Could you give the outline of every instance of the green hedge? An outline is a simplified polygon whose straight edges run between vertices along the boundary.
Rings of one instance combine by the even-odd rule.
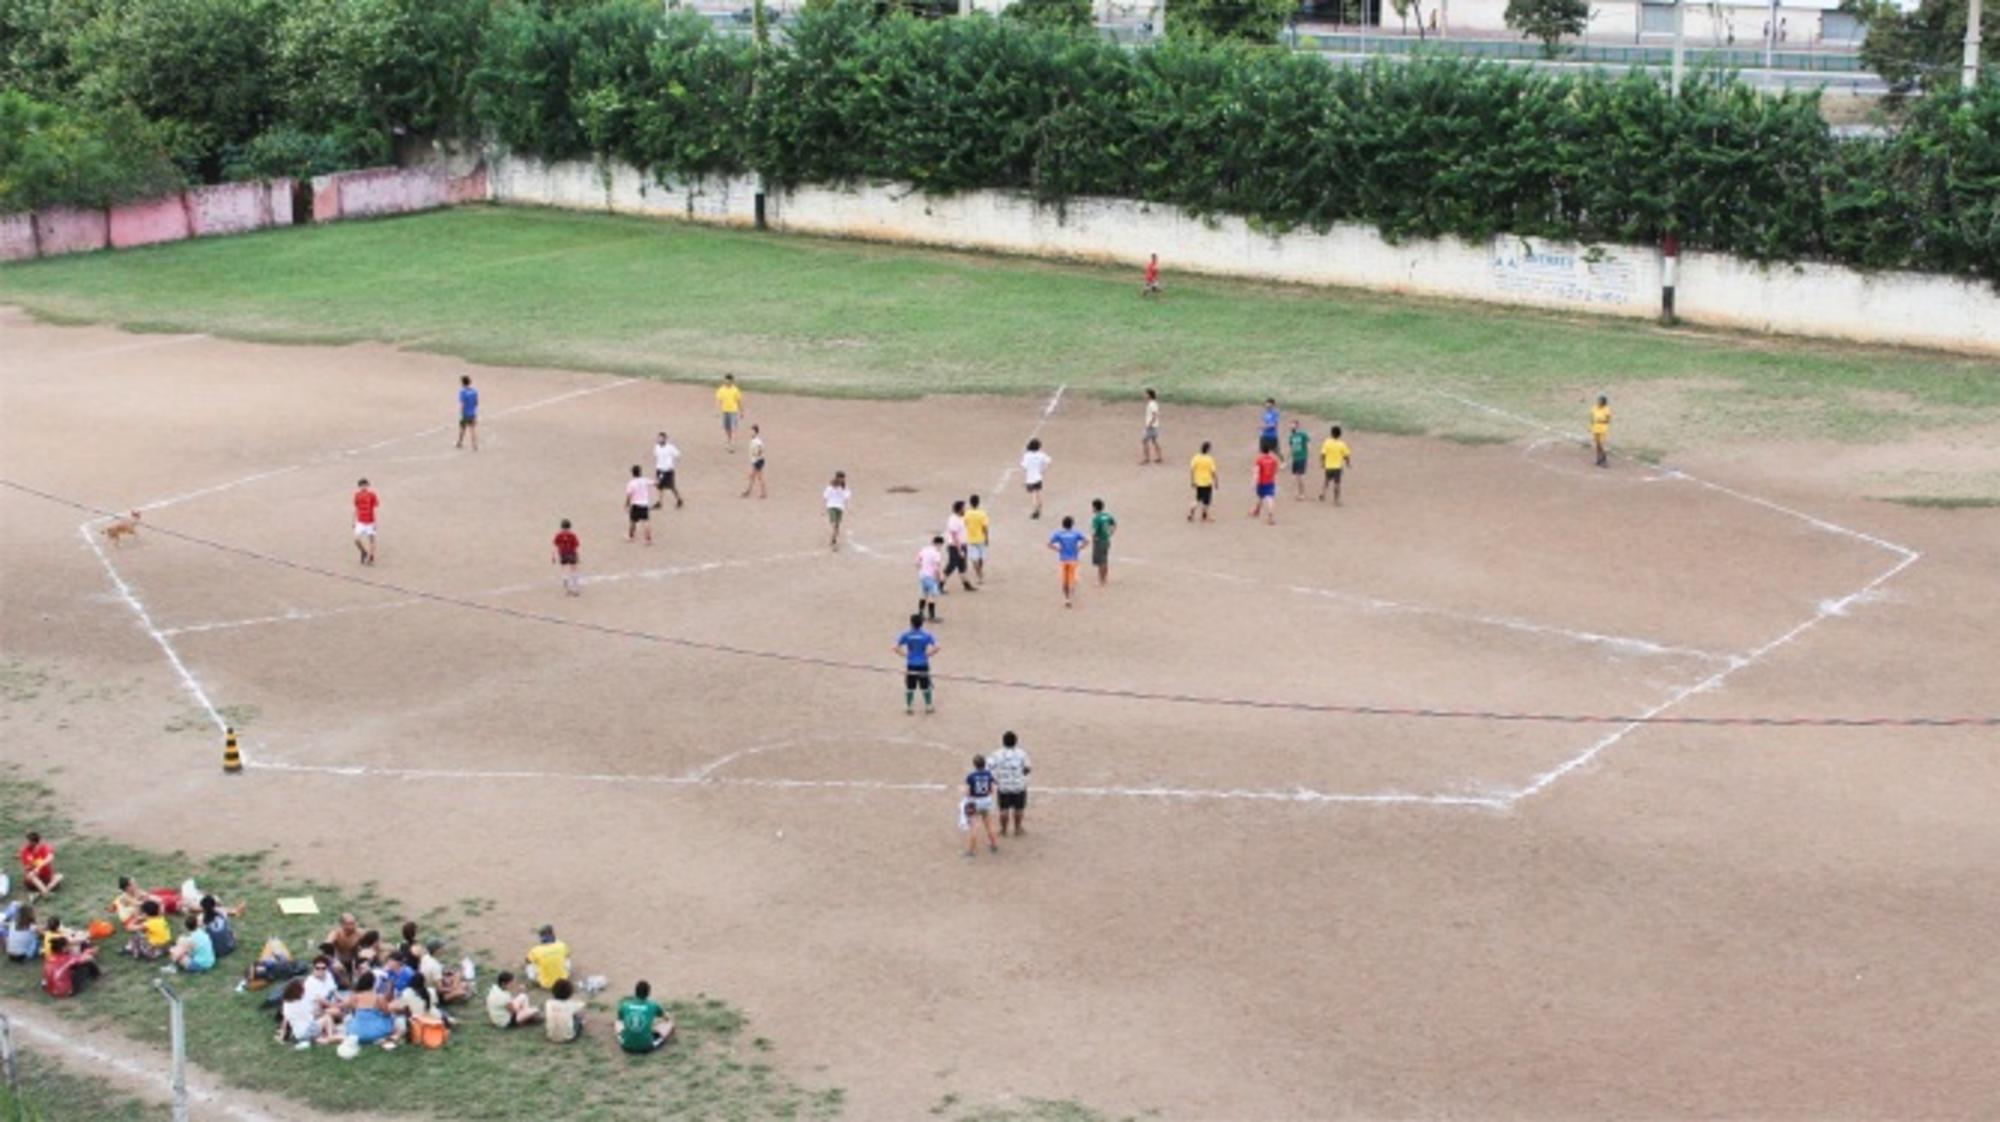
[[[1093,38],[1006,21],[881,19],[856,4],[809,8],[783,43],[764,50],[642,0],[606,0],[574,7],[514,7],[499,19],[476,82],[478,115],[508,147],[554,160],[597,153],[672,177],[757,171],[775,186],[896,179],[939,193],[988,188],[1020,189],[1052,203],[1084,195],[1131,197],[1207,215],[1238,214],[1272,230],[1362,222],[1393,238],[1453,235],[1476,241],[1500,232],[1583,241],[1653,242],[1671,230],[1688,249],[1715,249],[1759,260],[1820,260],[1995,278],[2000,271],[2000,86],[1927,97],[1891,140],[1837,140],[1819,117],[1816,94],[1769,95],[1705,74],[1674,100],[1652,76],[1611,77],[1441,59],[1344,69],[1284,51],[1174,43],[1134,53]]]
[[[164,131],[129,108],[90,113],[49,104],[17,91],[0,92],[0,214],[63,205],[95,207],[164,194],[184,186],[184,178],[168,154]]]

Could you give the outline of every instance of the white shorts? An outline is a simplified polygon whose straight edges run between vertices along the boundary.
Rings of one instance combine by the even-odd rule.
[[[972,813],[985,814],[992,814],[994,807],[994,800],[992,796],[972,798],[967,799]]]
[[[966,548],[970,560],[976,562],[982,562],[986,558],[987,548],[985,544],[969,544]]]
[[[354,535],[358,538],[365,537],[372,538],[376,536],[376,525],[373,523],[362,523],[358,522],[355,524]]]

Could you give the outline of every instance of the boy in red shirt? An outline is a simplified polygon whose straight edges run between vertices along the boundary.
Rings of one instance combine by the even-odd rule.
[[[563,583],[566,594],[573,596],[580,595],[580,584],[577,574],[580,544],[578,537],[573,531],[571,520],[563,519],[553,541],[555,562],[561,566],[563,571]]]
[[[71,941],[65,936],[58,935],[50,940],[49,953],[45,959],[42,983],[44,989],[51,998],[64,998],[74,996],[100,975],[95,948],[85,945],[81,951],[72,950]]]
[[[26,843],[19,852],[19,859],[24,871],[24,881],[31,902],[55,890],[61,884],[63,877],[53,866],[54,851],[52,846],[44,842],[38,832],[29,831],[26,836]]]
[[[376,555],[376,512],[380,499],[369,487],[368,479],[363,478],[358,481],[358,489],[353,498],[355,517],[354,538],[363,565],[373,565]]]
[[[1250,515],[1253,519],[1263,512],[1268,524],[1275,524],[1275,497],[1276,479],[1279,468],[1279,460],[1273,452],[1267,450],[1260,453],[1256,460],[1256,488],[1257,502]]]
[[[1150,297],[1159,295],[1161,291],[1159,280],[1159,268],[1158,255],[1155,253],[1150,255],[1144,274],[1144,284],[1141,296]]]

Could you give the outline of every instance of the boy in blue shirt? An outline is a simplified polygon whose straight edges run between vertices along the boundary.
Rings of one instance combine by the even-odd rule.
[[[1259,449],[1260,453],[1276,453],[1279,448],[1279,431],[1281,416],[1273,398],[1267,398],[1264,404],[1260,428]]]
[[[478,451],[478,441],[476,428],[479,399],[478,391],[472,386],[472,380],[469,375],[461,376],[461,388],[458,394],[461,414],[458,429],[458,439],[456,447],[464,447],[467,436],[470,433],[473,451]]]
[[[1061,569],[1061,584],[1066,608],[1073,607],[1075,589],[1082,547],[1089,541],[1087,537],[1076,530],[1073,517],[1065,516],[1062,521],[1062,528],[1050,538],[1048,548],[1058,552]]]
[[[906,657],[905,692],[907,714],[913,714],[915,694],[919,690],[923,693],[926,714],[934,712],[932,683],[929,660],[931,655],[939,649],[939,644],[923,627],[924,620],[922,614],[913,614],[909,619],[909,629],[900,635],[893,649]]]
[[[990,853],[997,854],[997,842],[994,836],[991,819],[994,801],[995,777],[988,769],[984,755],[975,755],[973,759],[973,771],[966,776],[965,816],[967,820],[967,840],[965,857],[976,857],[976,833],[971,827],[970,821],[975,815],[984,828]]]

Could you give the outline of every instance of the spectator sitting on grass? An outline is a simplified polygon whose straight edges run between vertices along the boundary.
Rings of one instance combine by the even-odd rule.
[[[5,950],[9,960],[18,963],[25,963],[40,956],[43,948],[41,933],[37,929],[34,908],[30,905],[21,905],[14,913],[12,924],[8,926],[5,939]]]
[[[346,1004],[347,1015],[345,1025],[346,1036],[360,1045],[380,1044],[384,1050],[392,1050],[405,1030],[391,1010],[388,1001],[375,988],[375,979],[372,973],[364,971],[356,979],[356,985]]]
[[[556,938],[555,930],[552,925],[545,925],[540,929],[538,944],[527,952],[525,957],[535,984],[552,990],[557,983],[567,979],[570,973],[570,959],[568,946]]]
[[[222,907],[213,895],[204,895],[200,903],[200,918],[202,926],[208,933],[215,955],[221,957],[232,953],[237,945],[237,938],[230,917],[240,915],[244,909],[243,904],[231,909]]]
[[[63,998],[76,995],[101,974],[96,960],[96,948],[85,946],[79,950],[72,949],[73,943],[65,936],[58,936],[52,942],[43,969],[42,988],[53,998]]]
[[[359,953],[364,934],[353,913],[342,913],[335,924],[326,935],[324,942],[333,944],[335,961],[351,976],[359,973],[361,966],[359,962]]]
[[[336,1022],[345,1016],[345,1004],[339,987],[333,976],[330,962],[322,956],[314,958],[309,973],[300,980],[305,997],[311,1004],[315,1016],[327,1016]]]
[[[164,956],[173,942],[171,929],[164,916],[164,909],[157,899],[148,898],[143,902],[139,913],[127,928],[131,935],[123,952],[128,956],[144,960],[152,960]]]
[[[448,970],[429,945],[422,943],[413,943],[413,951],[418,957],[416,968],[425,979],[438,1002],[444,1005],[460,1004],[471,997],[471,989],[457,970]]]
[[[636,983],[633,996],[621,1001],[617,1009],[620,1047],[628,1054],[645,1054],[657,1050],[667,1043],[674,1031],[674,1024],[661,1005],[651,999],[649,982],[642,980]]]
[[[420,1018],[443,1018],[442,1010],[421,974],[413,974],[407,986],[398,997],[390,1001],[388,1008],[400,1016],[407,1032],[407,1027],[411,1022]]]
[[[584,1028],[585,1001],[574,999],[574,987],[566,978],[556,982],[552,988],[552,999],[544,1006],[545,1030],[548,1040],[558,1043],[568,1043],[577,1040]]]
[[[542,1012],[534,1008],[523,987],[511,971],[501,971],[485,998],[486,1011],[490,1023],[499,1028],[515,1028],[541,1020]]]
[[[199,915],[190,913],[184,919],[186,933],[175,943],[170,952],[173,968],[191,973],[204,973],[213,969],[217,961],[212,940]]]
[[[278,1039],[280,1043],[291,1043],[297,1050],[307,1050],[313,1043],[336,1044],[343,1038],[334,1013],[323,1010],[320,1003],[309,994],[306,979],[293,978],[283,991]]]
[[[392,998],[399,996],[406,990],[416,976],[415,970],[410,967],[401,951],[391,951],[387,963],[376,971],[377,989]]]
[[[385,960],[382,951],[379,932],[371,929],[362,934],[355,953],[354,971],[379,969]]]
[[[337,988],[343,991],[350,989],[354,974],[342,962],[337,953],[337,945],[331,942],[322,942],[316,949],[318,959],[324,959],[328,964],[330,974]]]

